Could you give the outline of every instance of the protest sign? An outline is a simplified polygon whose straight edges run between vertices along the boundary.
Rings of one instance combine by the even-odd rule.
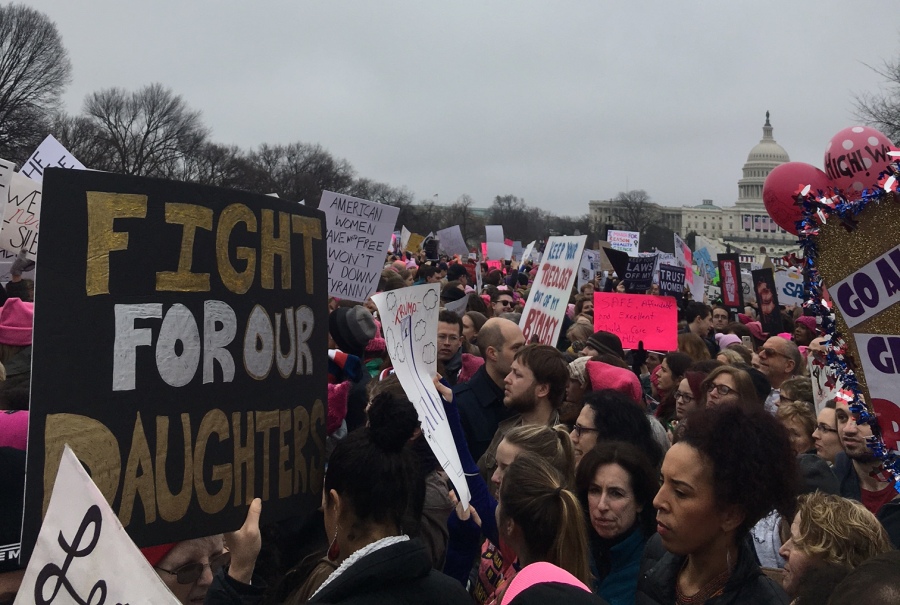
[[[834,398],[837,393],[841,390],[842,384],[839,378],[835,376],[831,376],[832,387],[828,385],[829,379],[826,366],[824,362],[825,357],[823,353],[819,352],[809,351],[807,357],[807,362],[808,372],[811,379],[813,394],[813,401],[817,415],[825,406],[827,401]]]
[[[706,294],[706,285],[704,277],[698,274],[694,274],[692,283],[688,283],[692,300],[703,302]],[[686,269],[687,273],[693,273],[694,266],[690,268]]]
[[[484,251],[485,260],[503,260],[505,256],[505,240],[502,225],[486,225],[485,228],[486,237]]]
[[[508,238],[504,239],[503,254],[503,260],[508,261],[512,260],[513,250],[514,250],[513,241]]]
[[[483,289],[482,267],[481,263],[476,261],[475,267],[476,281],[476,294],[482,293]]]
[[[579,267],[577,286],[579,290],[586,284],[592,281],[596,275],[597,267],[599,267],[599,251],[591,250],[584,250],[581,263]]]
[[[604,241],[598,241],[597,244],[600,262],[600,266],[599,270],[605,272],[611,272],[615,270],[609,259],[606,250],[610,249],[609,243]]]
[[[900,335],[869,334],[855,333],[854,338],[864,372],[872,406],[878,419],[885,445],[895,451],[900,450],[900,390],[897,386],[900,373]]]
[[[51,135],[48,135],[23,165],[19,173],[39,183],[43,180],[44,171],[48,168],[85,169],[84,165],[79,162],[68,150]]]
[[[604,248],[603,253],[605,254],[619,279],[623,279],[627,272],[630,258],[627,253],[611,248]]]
[[[401,230],[400,237],[400,245],[401,251],[406,251],[409,240],[412,234],[404,225]]]
[[[470,497],[468,487],[442,401],[432,381],[436,374],[437,336],[440,296],[438,284],[424,284],[376,294],[372,297],[381,318],[386,347],[392,361],[394,370],[408,398],[414,405],[418,413],[422,432],[439,463],[448,476],[456,489],[459,500],[466,508]]]
[[[404,250],[415,253],[419,251],[426,237],[416,233],[411,233],[407,241],[407,246]]]
[[[27,178],[18,173],[13,173],[8,190],[8,197],[3,208],[3,223],[0,232],[0,248],[16,255],[21,249],[25,249],[27,259],[36,260],[38,245],[38,237],[42,199],[42,184]]]
[[[765,333],[776,335],[783,331],[783,323],[779,305],[778,293],[775,284],[773,273],[771,269],[762,269],[752,272],[752,275],[760,322]]]
[[[689,285],[693,283],[693,273],[691,269],[693,261],[693,257],[691,249],[683,239],[676,234],[674,234],[674,251],[677,263],[686,268],[685,283]]]
[[[670,296],[678,300],[682,298],[685,282],[685,268],[664,264],[660,264],[659,271],[659,279],[660,295],[665,296]]]
[[[719,254],[718,259],[719,271],[721,280],[719,285],[721,289],[721,293],[723,304],[730,309],[739,312],[743,312],[744,304],[742,294],[741,276],[738,255],[734,254]]]
[[[469,299],[470,294],[467,294],[458,300],[445,303],[443,306],[444,309],[452,312],[456,314],[461,317],[466,311]]]
[[[51,604],[58,594],[60,603],[116,604],[120,603],[153,605],[158,604],[178,605],[179,601],[169,590],[144,556],[127,535],[103,495],[82,467],[71,448],[67,446],[63,450],[48,509],[33,552],[14,603],[23,605],[36,603]]]
[[[328,296],[363,302],[376,290],[384,264],[384,259],[399,212],[399,208],[327,191],[323,191],[319,207],[325,214],[327,234],[326,239],[328,250]],[[407,242],[412,247],[412,235]]]
[[[523,264],[532,259],[534,252],[535,248],[536,240],[533,240],[526,246],[522,254],[521,263]]]
[[[43,249],[35,305],[23,553],[33,547],[65,442],[85,465],[133,540],[140,546],[187,539],[239,528],[254,495],[264,499],[263,520],[312,515],[321,502],[327,393],[324,355],[327,345],[326,233],[323,213],[303,205],[241,191],[89,171],[47,169],[43,186],[49,201],[42,211],[42,234],[55,245]]]
[[[450,256],[458,255],[463,259],[468,253],[468,249],[465,242],[459,224],[437,231],[436,236],[439,242],[441,252]]]
[[[626,253],[630,255],[637,255],[639,250],[640,233],[631,231],[609,230],[607,234],[607,240],[612,248]]]
[[[645,256],[629,257],[624,278],[625,285],[628,290],[634,292],[644,292],[650,289],[653,281],[654,271],[656,267],[658,258],[656,254]]]
[[[900,301],[900,246],[896,246],[852,273],[828,288],[833,294],[834,300],[842,314],[847,325],[851,328],[877,315],[882,311]]]
[[[804,281],[802,273],[794,269],[790,269],[786,271],[779,271],[774,274],[775,282],[779,300],[783,304],[801,304],[805,301]]]
[[[587,236],[551,236],[547,241],[544,254],[521,317],[519,325],[527,343],[536,341],[544,345],[556,346],[561,329],[562,320],[565,314],[573,285],[575,281]]]
[[[753,281],[752,273],[747,271],[741,270],[741,281],[742,295],[744,303],[756,302],[756,294]]]
[[[521,241],[515,240],[512,245],[512,256],[521,263],[524,259],[523,258],[524,249],[523,245]]]
[[[627,294],[594,292],[594,331],[602,330],[612,332],[621,338],[624,349],[636,349],[639,342],[643,342],[644,348],[649,350],[672,351],[677,349],[677,304],[674,298],[639,294]]]
[[[0,200],[8,200],[9,189],[15,169],[15,164],[6,160],[0,159]]]

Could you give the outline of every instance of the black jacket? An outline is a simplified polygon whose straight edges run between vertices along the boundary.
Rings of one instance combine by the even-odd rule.
[[[757,564],[752,547],[747,540],[741,540],[738,558],[735,568],[721,595],[705,602],[709,605],[786,605],[790,602],[788,596],[775,582],[764,575]],[[636,605],[670,605],[676,602],[676,587],[677,577],[685,558],[666,551],[662,545],[660,536],[656,534],[649,540],[645,549],[637,588]]]
[[[840,484],[840,496],[861,502],[861,489],[859,479],[851,460],[844,452],[839,452],[835,460],[834,471]],[[881,523],[887,532],[890,540],[895,548],[900,548],[900,499],[896,498],[886,504],[877,512],[876,517]]]
[[[321,604],[364,605],[414,604],[425,603],[429,605],[470,605],[471,600],[467,592],[453,579],[432,569],[430,558],[424,545],[417,538],[387,546],[364,556],[348,567],[337,577],[321,589],[307,602]],[[205,601],[208,605],[256,605],[262,599],[262,590],[252,591],[254,587],[238,583],[220,573],[215,576]]]
[[[458,408],[467,443],[473,459],[478,461],[488,448],[501,421],[509,418],[513,413],[503,405],[504,389],[495,384],[487,372],[486,365],[482,365],[470,380],[453,388],[454,398]]]

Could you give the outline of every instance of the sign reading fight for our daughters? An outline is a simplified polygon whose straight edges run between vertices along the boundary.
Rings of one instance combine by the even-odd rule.
[[[392,234],[400,208],[327,191],[323,191],[318,210],[325,212],[327,235],[328,295],[343,299],[362,302],[371,296],[377,287]]]
[[[327,348],[326,252],[323,213],[305,206],[271,197],[198,185],[88,171],[49,169],[44,173],[41,238],[54,244],[42,247],[34,314],[32,380],[22,555],[33,547],[65,444],[69,443],[133,540],[141,547],[223,532],[240,526],[253,497],[262,497],[267,520],[312,515],[319,505],[323,475],[327,389],[325,363],[317,356]]]
[[[527,342],[555,346],[561,330],[561,323],[567,308],[571,290],[576,279],[587,235],[550,237],[547,241],[540,266],[521,317],[519,325]]]

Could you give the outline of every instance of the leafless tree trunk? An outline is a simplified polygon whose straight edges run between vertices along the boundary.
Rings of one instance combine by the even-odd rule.
[[[648,194],[643,190],[634,190],[626,192],[620,192],[614,200],[613,217],[619,227],[625,230],[643,233],[648,226],[659,221],[660,215],[655,205],[651,202]]]
[[[71,64],[55,25],[46,15],[26,6],[10,4],[0,7],[0,157],[19,162],[23,162],[47,133],[52,113],[58,107],[60,96],[71,77]]]
[[[900,59],[890,62],[885,62],[882,68],[871,68],[885,79],[884,89],[878,93],[863,93],[855,96],[856,116],[869,125],[885,134],[894,144],[900,144]]]

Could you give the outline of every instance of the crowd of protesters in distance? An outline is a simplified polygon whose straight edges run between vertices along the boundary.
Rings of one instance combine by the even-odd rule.
[[[510,261],[498,269],[456,257],[432,261],[406,254],[388,257],[379,285],[380,292],[420,284],[439,284],[442,307],[436,334],[438,375],[435,379],[471,495],[470,507],[463,507],[422,433],[416,411],[393,371],[375,304],[329,300],[329,351],[318,352],[328,362],[327,463],[320,511],[312,523],[258,527],[261,502],[255,500],[240,531],[143,549],[148,560],[182,603],[430,603],[527,604],[567,598],[571,603],[649,604],[900,603],[900,496],[882,475],[865,439],[873,433],[838,398],[815,406],[807,359],[822,349],[815,320],[798,308],[781,309],[785,333],[765,334],[752,306],[737,315],[719,304],[680,300],[678,350],[625,349],[615,332],[594,330],[593,292],[628,292],[616,277],[604,274],[573,290],[556,347],[526,342],[518,323],[538,267]],[[6,483],[21,480],[10,468],[24,460],[23,422],[27,423],[27,392],[8,394],[0,381],[0,400],[6,409],[23,411],[0,415],[0,442]],[[9,298],[0,312],[0,355],[9,381],[31,339],[24,329],[34,308],[23,298]],[[20,517],[20,511],[4,510],[6,519]]]

